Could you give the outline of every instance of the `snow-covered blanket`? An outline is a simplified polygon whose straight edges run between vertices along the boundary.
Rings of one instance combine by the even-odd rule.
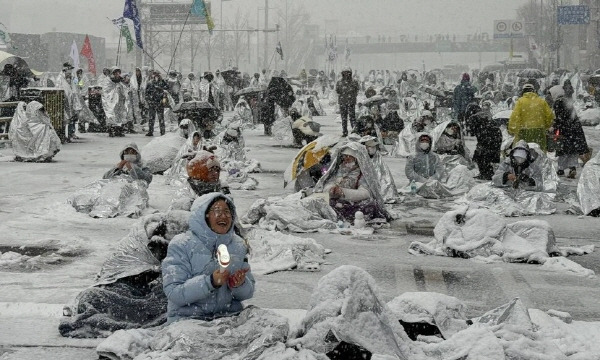
[[[426,244],[418,241],[412,242],[409,248],[409,252],[416,255],[421,254],[456,257],[471,258],[485,262],[503,261],[508,262],[524,262],[542,264],[549,262],[547,269],[565,270],[581,276],[593,276],[594,272],[584,268],[566,258],[556,261],[551,256],[566,256],[570,254],[585,254],[593,251],[594,246],[590,245],[582,247],[557,247],[553,230],[547,222],[542,220],[530,220],[520,221],[508,224],[504,218],[486,209],[473,209],[465,206],[444,214],[434,229],[434,240]]]
[[[393,148],[391,152],[391,156],[398,157],[407,157],[411,155],[414,155],[415,151],[416,133],[412,128],[411,124],[406,124],[405,128],[398,134],[398,140],[394,144]]]
[[[259,199],[252,204],[248,211],[241,219],[242,223],[253,224],[257,224],[261,229],[299,232],[315,232],[321,229],[328,230],[336,229],[337,215],[324,198],[313,196],[302,198],[302,193],[298,192],[284,197],[273,197],[265,199]]]
[[[579,200],[580,206],[584,214],[587,215],[594,210],[600,209],[600,151],[589,161],[588,161],[583,169],[577,185],[577,196]]]
[[[472,203],[482,207],[487,208],[496,213],[507,217],[516,216],[543,215],[548,215],[553,214],[556,210],[556,206],[554,202],[556,194],[551,193],[530,191],[526,190],[508,188],[504,189],[495,187],[488,183],[475,185],[463,198],[457,200],[458,203]]]
[[[590,108],[592,109],[587,109],[578,113],[578,116],[582,126],[595,126],[600,124],[600,108]]]
[[[147,184],[142,181],[134,181],[123,178],[97,180],[77,191],[68,198],[67,202],[73,206],[79,212],[88,213],[90,217],[97,218],[110,218],[118,216],[137,217],[148,207],[148,201]]]
[[[261,229],[254,229],[247,235],[252,248],[250,259],[249,261],[252,267],[252,272],[256,274],[267,274],[279,271],[291,270],[295,269],[305,271],[320,271],[320,267],[324,262],[325,251],[324,247],[311,238],[303,238],[289,234],[273,231],[269,231]]]
[[[156,137],[144,146],[141,151],[144,159],[144,163],[150,170],[154,174],[164,172],[172,166],[176,159],[180,148],[186,143],[186,139],[180,135],[179,131],[175,132],[169,132],[162,136]]]
[[[239,315],[207,321],[189,319],[176,322],[169,325],[150,329],[119,330],[98,345],[97,350],[98,355],[117,360],[188,359],[219,360],[217,359],[248,360],[257,359],[268,348],[279,342],[285,342],[289,331],[288,319],[270,311],[251,306],[243,310]]]
[[[285,117],[275,121],[272,126],[273,137],[278,141],[280,145],[289,145],[293,143],[292,122],[291,117]]]
[[[473,177],[473,172],[465,165],[460,164],[453,166],[445,179],[441,182],[437,180],[430,180],[425,183],[416,183],[416,193],[421,196],[427,199],[441,199],[460,195],[464,194],[470,190],[475,186],[476,182]],[[401,190],[401,192],[406,194],[411,192],[410,184]]]
[[[233,190],[255,190],[259,183],[255,178],[250,176],[244,168],[240,169],[235,167],[232,163],[227,163],[232,166],[226,169],[227,173],[226,179],[225,181],[229,188]]]

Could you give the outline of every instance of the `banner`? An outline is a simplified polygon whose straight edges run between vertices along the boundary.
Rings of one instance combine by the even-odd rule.
[[[95,61],[92,49],[90,40],[88,35],[86,35],[83,46],[81,50],[81,55],[88,59],[88,71],[93,74],[96,75],[96,70]]]
[[[121,25],[121,36],[125,38],[126,39],[127,49],[127,53],[131,52],[133,49],[133,40],[128,26],[127,25],[123,25],[122,27]]]
[[[208,11],[205,3],[204,0],[194,0],[191,8],[190,11],[191,14],[200,17],[205,17],[206,19],[207,26],[210,34],[212,34],[212,30],[214,29],[214,24],[209,12]]]
[[[141,49],[143,49],[143,44],[141,34],[141,23],[138,9],[135,0],[126,0],[123,13],[123,17],[130,19],[133,21],[136,38],[137,46]],[[128,45],[128,52],[130,51]]]

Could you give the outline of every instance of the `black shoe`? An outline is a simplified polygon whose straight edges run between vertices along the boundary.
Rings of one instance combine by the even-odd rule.
[[[564,171],[565,170],[558,170],[557,173],[558,176],[563,176],[565,174]]]
[[[154,136],[153,135],[153,133],[151,132],[149,132],[145,134],[145,136],[150,137]]]
[[[567,178],[571,179],[575,179],[576,177],[576,169],[572,168],[573,169],[570,169],[569,173],[567,177]]]

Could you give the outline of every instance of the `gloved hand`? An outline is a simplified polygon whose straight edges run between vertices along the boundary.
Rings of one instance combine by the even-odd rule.
[[[234,274],[230,276],[228,280],[228,284],[229,288],[236,288],[240,286],[245,282],[246,274],[250,269],[248,268],[244,268],[246,269],[241,269],[236,271]]]

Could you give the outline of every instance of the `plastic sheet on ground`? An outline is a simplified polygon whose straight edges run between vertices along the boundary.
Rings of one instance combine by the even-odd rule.
[[[475,185],[465,196],[464,199],[459,199],[458,202],[466,202],[473,203],[481,207],[487,208],[496,213],[507,217],[518,216],[541,215],[548,215],[556,213],[555,194],[508,188],[504,189],[495,187],[488,183]]]
[[[144,163],[150,170],[154,174],[164,172],[172,166],[176,159],[180,148],[186,143],[186,139],[178,132],[169,132],[162,136],[156,137],[148,143],[142,148],[141,153],[144,159]]]
[[[600,124],[600,108],[590,108],[592,109],[587,109],[578,113],[578,116],[582,126],[595,126]]]
[[[334,210],[330,207],[328,201],[322,197],[314,196],[303,198],[301,191],[284,197],[274,197],[266,199],[259,199],[252,204],[248,211],[241,219],[242,223],[253,224],[257,224],[260,228],[268,230],[286,230],[294,232],[316,232],[320,230],[331,230],[336,228],[337,219],[337,215]]]
[[[547,222],[542,220],[530,220],[520,221],[509,224],[501,217],[487,209],[469,208],[465,206],[445,213],[434,228],[434,235],[435,239],[428,243],[412,242],[409,247],[409,252],[416,255],[421,254],[456,257],[471,258],[485,262],[503,261],[508,262],[525,262],[543,264],[552,256],[585,253],[585,251],[593,251],[593,247],[580,247],[580,251],[568,251],[557,246],[553,230]],[[591,274],[581,274],[587,276]]]
[[[437,327],[444,338],[448,338],[467,327],[466,316],[466,307],[464,303],[458,299],[448,295],[432,292],[406,292],[401,295],[391,300],[387,305],[398,320],[408,323],[423,323],[433,325]]]
[[[476,182],[473,177],[473,173],[465,165],[459,164],[452,168],[442,183],[437,180],[430,180],[425,183],[416,183],[417,189],[417,194],[427,199],[442,199],[460,195],[467,193],[471,189],[475,186]],[[400,191],[404,193],[411,193],[410,184]]]
[[[301,324],[298,338],[288,341],[288,345],[295,346],[311,350],[317,353],[329,353],[340,341],[327,341],[331,331],[337,339],[359,346],[375,354],[391,356],[397,359],[412,359],[411,354],[413,350],[410,341],[395,317],[379,296],[374,279],[364,270],[354,266],[347,265],[339,267],[320,279],[310,299],[308,311]]]
[[[279,271],[292,270],[296,269],[302,271],[320,271],[320,267],[324,262],[325,251],[324,247],[311,238],[303,238],[292,235],[274,231],[268,231],[260,229],[253,229],[247,236],[252,250],[250,260],[249,260],[252,267],[252,272],[256,274],[269,274]]]
[[[593,210],[600,209],[600,152],[598,152],[592,159],[585,164],[579,179],[577,187],[577,196],[579,200],[581,209],[585,215],[590,214]]]
[[[149,197],[147,191],[147,184],[142,181],[134,181],[122,177],[118,178],[97,180],[77,191],[68,198],[67,202],[73,206],[78,212],[87,213],[90,217],[99,218],[110,218],[118,216],[135,217],[139,216],[148,206]]]
[[[192,320],[181,320],[167,326],[151,329],[118,330],[96,348],[98,355],[105,356],[111,359],[125,360],[176,359],[192,359],[215,360],[219,359],[242,360],[258,359],[266,349],[276,344],[285,342],[289,331],[288,319],[272,312],[255,307],[248,307],[238,315],[216,319],[212,321]]]

